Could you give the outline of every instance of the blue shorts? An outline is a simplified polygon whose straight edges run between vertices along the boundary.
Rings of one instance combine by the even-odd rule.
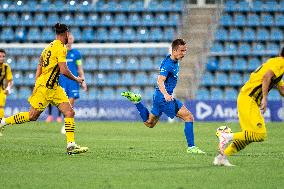
[[[153,99],[153,103],[151,112],[154,116],[159,117],[163,112],[169,117],[173,119],[176,115],[177,113],[183,105],[181,101],[177,99],[175,99],[171,101],[167,102],[164,97],[157,95],[154,94]]]
[[[65,94],[69,97],[67,98],[71,98],[78,99],[80,97],[79,94],[79,88],[80,88],[79,84],[75,81],[65,78],[62,78],[60,75],[59,84],[65,91],[67,93]]]

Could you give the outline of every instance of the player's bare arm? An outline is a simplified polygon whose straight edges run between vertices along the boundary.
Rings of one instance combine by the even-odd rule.
[[[165,76],[159,75],[158,77],[157,84],[159,88],[159,89],[164,96],[164,97],[166,101],[172,101],[173,99],[174,98],[170,95],[168,93],[165,88],[164,81],[165,83],[166,78]]]
[[[41,55],[40,60],[40,61],[38,65],[37,66],[36,77],[35,75],[36,79],[41,75],[42,71],[42,66],[41,66],[43,62],[43,59]]]
[[[67,66],[66,62],[59,62],[58,64],[60,69],[60,73],[64,75],[68,78],[72,80],[76,81],[81,84],[83,84],[81,83],[85,80],[79,76],[80,77],[75,77],[70,71]]]
[[[83,80],[84,78],[84,82],[82,82],[82,86],[84,91],[87,91],[88,89],[85,79],[84,72],[82,65],[78,65],[78,72],[79,78],[80,76]]]
[[[263,112],[261,113],[265,113],[267,105],[267,98],[270,82],[271,84],[271,79],[275,76],[274,72],[270,70],[268,70],[263,77],[262,82],[262,92],[263,96],[260,109]]]
[[[284,97],[284,86],[278,86],[278,90],[281,96]]]
[[[13,80],[8,80],[7,82],[7,86],[4,93],[7,95],[11,94],[11,90],[13,86]]]

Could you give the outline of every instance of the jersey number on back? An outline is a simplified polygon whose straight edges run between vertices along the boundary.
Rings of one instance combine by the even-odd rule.
[[[50,50],[46,52],[45,50],[45,55],[42,63],[42,67],[45,67],[49,65],[49,60],[51,56],[51,51]]]

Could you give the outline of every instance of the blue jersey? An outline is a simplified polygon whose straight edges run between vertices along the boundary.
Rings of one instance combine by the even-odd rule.
[[[166,91],[168,92],[171,96],[176,86],[178,78],[179,72],[179,65],[178,61],[175,61],[170,58],[171,55],[170,54],[166,56],[166,57],[162,62],[161,66],[160,67],[160,75],[165,76],[166,78],[165,83],[164,81]],[[158,93],[162,94],[157,86],[155,90],[156,93]]]
[[[61,74],[59,78],[59,83],[64,89],[66,93],[69,98],[79,98],[79,84],[75,81],[72,80]],[[70,49],[72,50],[68,50],[66,59],[67,61],[67,65],[72,74],[77,77],[78,75],[78,65],[81,65],[81,57],[80,52],[76,49]]]

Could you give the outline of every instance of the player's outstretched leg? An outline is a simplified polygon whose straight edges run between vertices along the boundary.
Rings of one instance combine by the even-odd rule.
[[[133,103],[134,103],[144,123],[145,122],[148,120],[149,116],[149,112],[147,108],[141,103],[141,99],[142,99],[140,94],[138,94],[128,91],[124,92],[123,93],[122,91],[121,96],[125,97]]]

